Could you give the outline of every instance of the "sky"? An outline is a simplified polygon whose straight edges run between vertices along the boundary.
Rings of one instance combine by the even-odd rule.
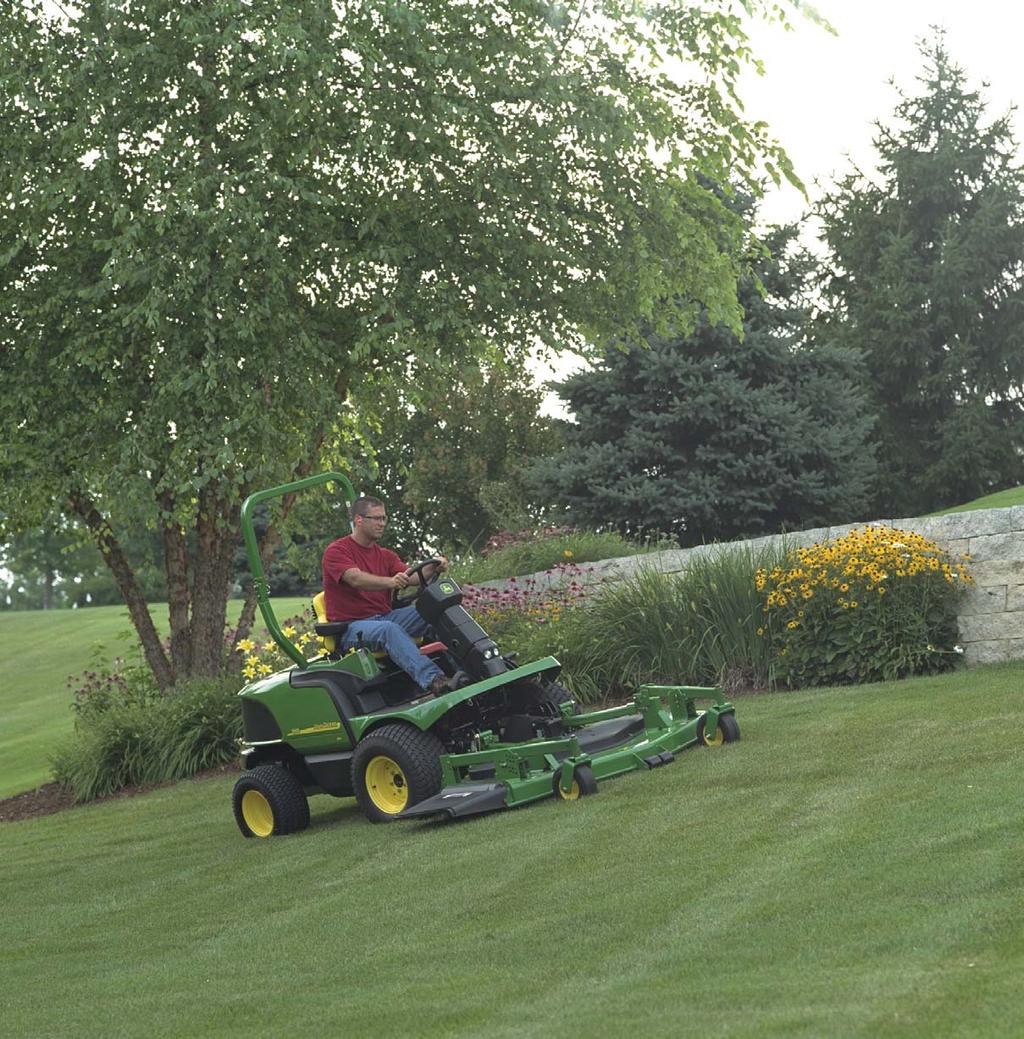
[[[812,200],[821,192],[814,182],[827,185],[851,168],[851,158],[864,170],[874,167],[873,122],[890,122],[898,97],[890,79],[911,95],[919,91],[915,78],[923,67],[917,44],[935,25],[945,28],[948,53],[966,72],[970,87],[990,86],[982,91],[991,117],[1003,114],[1017,103],[1024,103],[1024,63],[1020,44],[1024,34],[1024,5],[1000,0],[818,0],[813,5],[837,32],[834,36],[801,15],[793,15],[791,33],[774,24],[753,24],[749,30],[754,51],[765,65],[765,76],[745,75],[741,89],[748,117],[766,120],[774,135],[786,149]],[[795,188],[773,191],[762,206],[762,218],[773,223],[798,219],[809,204]],[[1018,140],[1024,130],[1024,115],[1018,113],[1012,122]]]
[[[966,71],[969,88],[981,88],[991,119],[1004,114],[1015,104],[1024,104],[1024,5],[1009,0],[812,0],[813,6],[835,30],[835,35],[800,14],[791,13],[792,32],[772,23],[752,22],[748,27],[753,50],[764,66],[764,75],[745,74],[739,90],[748,118],[766,121],[773,136],[783,145],[807,191],[807,197],[791,185],[769,191],[759,211],[763,223],[782,223],[801,220],[824,189],[856,165],[866,173],[875,168],[875,155],[872,145],[876,122],[890,123],[899,98],[892,81],[908,94],[918,93],[923,61],[917,45],[937,25],[945,30],[946,45],[952,59]],[[584,366],[578,357],[566,355],[536,367],[538,381],[561,377]],[[542,410],[548,415],[567,416],[559,398],[548,393]],[[1024,111],[1012,119],[1015,139],[1024,138]],[[801,238],[814,249],[814,225],[809,224]]]

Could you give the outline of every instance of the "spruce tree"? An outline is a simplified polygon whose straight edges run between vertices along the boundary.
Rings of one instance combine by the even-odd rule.
[[[596,368],[572,376],[556,387],[576,421],[566,427],[567,448],[535,466],[536,494],[554,505],[566,507],[577,522],[637,534],[669,533],[686,545],[863,518],[874,469],[872,454],[864,447],[869,430],[856,356],[830,343],[812,343],[805,335],[808,318],[806,291],[815,261],[794,245],[796,228],[777,229],[765,240],[769,253],[757,266],[757,275],[739,286],[745,314],[742,339],[703,316],[695,333],[685,337],[647,336],[647,348],[609,348]]]
[[[825,240],[832,254],[832,269],[824,287],[830,301],[829,328],[835,341],[864,354],[877,427],[879,470],[875,510],[884,515],[916,515],[1020,483],[1024,442],[1024,183],[1008,115],[986,123],[983,95],[968,88],[964,71],[953,63],[940,37],[922,46],[925,67],[918,96],[901,94],[892,126],[878,126],[879,179],[872,180],[857,171],[845,177],[821,205]]]

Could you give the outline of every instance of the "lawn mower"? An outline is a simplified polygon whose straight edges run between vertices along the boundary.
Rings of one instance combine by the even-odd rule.
[[[642,685],[628,704],[584,713],[558,681],[561,665],[553,656],[520,665],[513,653],[504,654],[462,605],[462,591],[455,581],[425,560],[412,569],[421,579],[411,590],[417,611],[432,625],[437,640],[420,647],[448,674],[456,688],[436,697],[425,693],[384,655],[358,645],[343,652],[344,622],[328,622],[322,613],[322,593],[314,600],[323,652],[310,660],[281,630],[272,608],[255,537],[252,514],[259,502],[331,482],[339,485],[351,505],[356,495],[346,476],[331,472],[255,493],[244,502],[240,516],[259,607],[269,632],[295,666],[247,684],[239,693],[243,720],[242,763],[245,770],[232,791],[235,817],[243,836],[263,838],[300,831],[310,824],[308,797],[316,793],[355,798],[370,822],[438,816],[455,819],[520,806],[549,797],[569,802],[597,791],[598,780],[670,763],[677,752],[691,745],[717,746],[740,739],[733,707],[718,688]]]

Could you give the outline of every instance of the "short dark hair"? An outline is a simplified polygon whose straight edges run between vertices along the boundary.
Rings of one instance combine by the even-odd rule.
[[[351,518],[354,523],[356,516],[367,516],[371,508],[380,507],[385,507],[383,501],[375,497],[369,496],[361,496],[351,505]]]

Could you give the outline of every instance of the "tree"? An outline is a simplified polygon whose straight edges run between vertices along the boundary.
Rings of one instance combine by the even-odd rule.
[[[465,367],[451,377],[432,380],[418,401],[406,401],[395,387],[388,389],[393,401],[382,412],[374,457],[378,473],[377,492],[390,502],[395,524],[389,524],[388,537],[409,556],[428,543],[463,548],[481,544],[500,527],[527,523],[531,508],[523,476],[530,462],[554,450],[558,442],[549,421],[538,414],[544,394],[534,387],[522,362],[509,363],[496,359],[482,367]]]
[[[732,2],[637,5],[608,0],[576,10],[525,0],[456,5],[442,0],[169,3],[165,0],[82,0],[72,13],[53,16],[46,0],[26,0],[0,8],[0,131],[0,379],[0,473],[10,505],[0,538],[58,508],[87,526],[120,588],[159,685],[221,668],[223,624],[241,503],[247,493],[353,457],[346,431],[360,386],[419,362],[472,360],[486,342],[511,350],[634,331],[660,299],[674,300],[665,319],[692,320],[703,304],[717,318],[738,321],[734,284],[743,262],[744,230],[700,178],[788,173],[784,155],[740,112],[734,89],[742,66],[753,60]],[[136,510],[120,510],[123,497],[148,503],[148,519],[162,539],[169,602],[170,654],[164,652],[122,540],[122,522],[138,522]],[[262,550],[270,559],[294,504],[284,498],[269,522]],[[664,72],[663,58],[682,60],[688,78],[676,84]],[[756,0],[743,7],[771,15],[779,5]],[[251,597],[239,633],[252,621]]]
[[[538,492],[567,507],[575,521],[636,534],[669,533],[686,545],[850,520],[865,504],[875,464],[865,442],[870,427],[856,358],[840,348],[807,340],[807,287],[816,265],[806,252],[792,247],[797,228],[777,229],[766,238],[767,253],[756,266],[761,285],[752,277],[742,283],[739,297],[745,309],[743,340],[705,316],[690,336],[648,336],[648,349],[610,347],[594,370],[579,372],[557,386],[576,422],[567,429],[567,448],[536,466]]]
[[[968,89],[964,71],[953,63],[940,36],[920,48],[926,63],[919,96],[900,94],[893,126],[878,125],[879,177],[872,179],[854,170],[822,201],[820,212],[833,266],[824,285],[830,302],[829,331],[837,342],[864,354],[877,426],[879,469],[876,504],[883,515],[917,515],[1019,483],[1024,445],[1024,174],[1017,163],[1008,115],[987,123],[981,93]]]

